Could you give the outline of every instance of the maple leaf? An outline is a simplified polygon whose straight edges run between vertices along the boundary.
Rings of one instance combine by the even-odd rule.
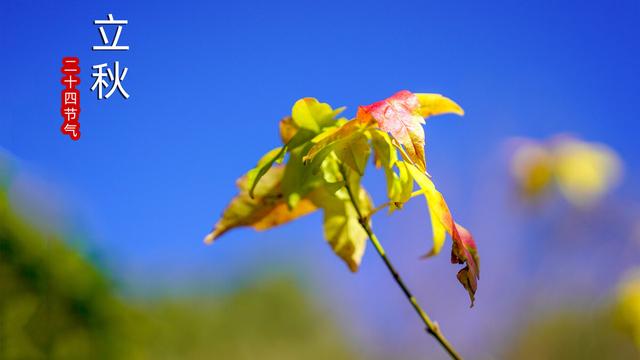
[[[458,279],[469,293],[473,305],[479,274],[479,261],[474,240],[469,232],[454,221],[444,198],[436,188],[426,170],[423,126],[426,117],[446,113],[464,114],[462,109],[453,101],[439,94],[414,94],[408,91],[401,91],[387,99],[359,108],[355,120],[335,119],[344,108],[335,109],[313,98],[301,98],[294,105],[289,116],[280,120],[280,136],[284,145],[272,150],[262,157],[256,166],[239,180],[240,193],[227,208],[207,240],[212,241],[230,229],[241,226],[248,226],[261,230],[282,224],[321,208],[324,214],[324,235],[334,252],[345,261],[352,271],[356,271],[365,250],[368,226],[373,206],[369,196],[360,183],[369,155],[373,152],[374,164],[385,172],[390,211],[398,209],[413,196],[414,180],[418,185],[427,202],[433,233],[433,247],[425,256],[433,256],[441,251],[448,232],[453,242],[451,257],[453,263],[466,265],[457,274]],[[285,166],[277,166],[286,159]],[[398,158],[399,151],[403,159]]]
[[[286,152],[287,147],[284,146],[273,149],[263,156],[258,162],[255,168],[249,171],[246,176],[246,181],[249,186],[249,190],[248,194],[252,199],[254,196],[254,192],[259,180],[260,180],[272,166],[275,163],[281,163],[283,159]]]
[[[413,179],[409,173],[405,162],[398,160],[396,149],[387,133],[377,129],[372,129],[368,132],[371,138],[371,144],[374,151],[374,163],[376,167],[383,169],[387,184],[387,190],[388,198],[391,204],[390,211],[400,208],[402,204],[410,199],[413,188]],[[398,169],[398,173],[395,172],[394,167]]]
[[[473,306],[479,277],[479,259],[475,242],[470,232],[454,221],[447,204],[444,198],[427,175],[418,169],[412,164],[408,164],[408,168],[410,173],[422,190],[426,199],[432,224],[433,238],[433,247],[424,257],[429,257],[438,254],[443,246],[447,232],[451,236],[453,243],[451,255],[451,261],[455,264],[466,264],[465,268],[459,271],[457,277],[460,282],[468,292],[471,300],[471,306]]]
[[[343,187],[334,193],[327,191],[318,191],[311,195],[311,199],[315,205],[322,208],[324,212],[323,218],[324,234],[327,241],[338,256],[345,261],[347,265],[352,272],[357,272],[366,247],[367,234],[363,229],[359,221],[358,215],[347,194],[346,189]],[[368,211],[371,209],[371,201],[369,196],[362,187],[359,192],[359,205]]]
[[[299,130],[299,127],[293,122],[293,118],[290,116],[286,116],[280,120],[279,125],[279,131],[281,139],[283,144],[287,144]]]
[[[323,224],[325,237],[335,253],[346,263],[352,272],[357,271],[366,247],[367,235],[361,224],[358,214],[345,187],[347,181],[355,191],[359,208],[367,213],[371,210],[372,204],[370,196],[360,184],[361,177],[358,172],[342,162],[335,152],[327,156],[320,166],[320,175],[323,181],[322,186],[317,187],[313,192],[309,194],[309,198],[315,205],[323,210]]]
[[[461,264],[466,263],[466,266],[457,273],[457,278],[465,288],[469,294],[471,301],[471,307],[473,307],[475,299],[475,294],[477,290],[477,280],[479,280],[479,259],[475,242],[470,232],[461,225],[454,223],[452,236],[453,244],[451,255],[451,262],[455,264]]]
[[[440,94],[430,93],[416,93],[415,95],[418,99],[420,106],[418,111],[421,116],[425,118],[436,115],[447,114],[447,113],[460,115],[460,116],[464,115],[464,110],[456,103],[452,100]]]
[[[448,232],[452,239],[451,262],[465,265],[456,276],[470,295],[472,307],[479,277],[479,260],[475,243],[469,231],[455,222],[443,197],[426,172],[424,123],[426,117],[446,113],[464,114],[462,109],[453,101],[439,94],[414,94],[408,91],[401,91],[387,99],[359,108],[355,120],[335,119],[344,108],[335,109],[313,98],[302,98],[294,104],[290,116],[281,119],[279,128],[283,146],[271,150],[259,160],[257,165],[238,181],[240,194],[233,199],[205,241],[211,242],[230,229],[248,225],[259,231],[285,223],[319,209],[323,211],[324,236],[334,252],[342,259],[353,273],[358,270],[369,238],[396,281],[431,333],[454,358],[460,357],[443,336],[436,324],[428,318],[395,270],[371,227],[371,217],[378,210],[388,206],[390,211],[398,209],[413,196],[423,194],[427,203],[433,230],[433,247],[426,256],[432,256],[440,253]],[[384,171],[389,202],[374,209],[370,196],[361,185],[369,155],[373,152],[373,164]],[[414,193],[414,180],[422,190]]]
[[[286,153],[302,145],[304,145],[321,131],[333,125],[336,121],[336,116],[342,112],[344,107],[333,110],[329,104],[319,102],[316,98],[304,98],[297,101],[292,108],[291,115],[282,119],[279,124],[280,135],[284,146],[272,150],[262,157],[255,168],[250,171],[247,175],[247,179],[249,186],[249,196],[253,198],[254,194],[254,189],[262,177],[273,164],[282,162]],[[297,200],[297,194],[293,198],[289,196],[289,204],[291,208]]]
[[[312,146],[303,158],[303,163],[310,163],[318,156],[317,161],[321,162],[332,151],[333,151],[338,143],[346,143],[353,142],[356,136],[363,134],[361,133],[367,127],[356,121],[346,121],[346,119],[341,119],[337,121],[335,126],[328,128],[323,132],[311,139]]]
[[[224,211],[222,217],[215,225],[213,230],[205,238],[205,243],[211,243],[226,232],[234,228],[246,226],[250,226],[257,230],[263,230],[283,224],[315,211],[317,208],[308,198],[298,202],[294,208],[290,209],[284,200],[281,189],[281,184],[284,171],[284,166],[277,166],[269,169],[265,174],[262,181],[256,186],[254,196],[249,196],[248,179],[247,174],[236,181],[240,192],[229,204]]]
[[[294,105],[291,112],[291,116],[295,124],[300,128],[318,132],[324,127],[330,125],[334,120],[336,116],[342,112],[345,108],[332,109],[331,106],[325,103],[320,103],[317,99],[308,97],[298,100]]]
[[[355,272],[358,268],[365,250],[367,235],[361,226],[356,211],[343,186],[344,182],[337,168],[337,163],[334,158],[332,163],[326,163],[324,167],[326,172],[323,176],[340,185],[334,187],[331,182],[316,186],[296,202],[294,207],[290,208],[282,192],[282,180],[284,176],[284,167],[278,166],[270,168],[256,188],[253,198],[248,195],[247,182],[247,175],[238,180],[240,194],[234,198],[225,210],[222,217],[216,224],[212,232],[206,236],[205,242],[211,243],[228,231],[234,228],[249,226],[259,231],[268,229],[289,222],[319,209],[323,210],[324,235],[332,249],[347,265],[351,271]],[[372,208],[370,197],[364,188],[359,187],[359,206],[367,211]]]
[[[381,129],[391,134],[398,142],[404,146],[412,161],[414,161],[422,170],[426,169],[425,155],[424,153],[425,137],[423,128],[424,120],[418,113],[420,105],[417,97],[408,91],[400,91],[389,98],[366,106],[359,107],[356,118],[363,122],[373,118]]]
[[[356,117],[359,121],[369,122],[373,118],[381,129],[391,134],[405,149],[411,161],[423,171],[427,170],[424,150],[425,136],[422,126],[425,122],[424,118],[429,116],[450,113],[462,115],[463,111],[455,102],[439,94],[415,94],[403,89],[387,99],[368,105],[359,107]]]

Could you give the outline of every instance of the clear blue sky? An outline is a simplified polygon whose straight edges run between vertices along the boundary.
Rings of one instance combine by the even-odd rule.
[[[571,132],[589,140],[605,142],[619,152],[627,166],[625,196],[638,197],[638,116],[640,68],[640,2],[633,0],[604,2],[582,1],[494,2],[490,1],[340,2],[163,2],[136,3],[121,1],[3,1],[0,5],[1,85],[0,94],[0,144],[59,192],[58,198],[79,225],[105,253],[123,282],[173,283],[200,278],[224,279],[231,274],[247,271],[255,260],[321,266],[317,276],[328,283],[349,276],[337,291],[393,292],[391,283],[377,288],[374,280],[385,273],[372,251],[364,258],[363,280],[353,280],[322,240],[318,215],[266,234],[241,229],[228,235],[208,249],[200,242],[235,191],[234,180],[254,164],[260,155],[278,144],[277,122],[299,97],[312,96],[336,106],[346,105],[351,116],[359,105],[382,99],[401,89],[443,93],[458,101],[467,110],[464,118],[447,116],[430,120],[426,127],[428,165],[460,221],[474,230],[486,265],[478,296],[492,297],[490,284],[492,264],[505,264],[500,248],[508,239],[486,229],[507,220],[499,217],[496,204],[479,204],[480,199],[503,199],[506,185],[497,154],[509,136],[545,137],[560,132]],[[76,144],[60,134],[59,102],[61,57],[78,55],[82,71],[82,138]],[[397,256],[407,272],[427,266],[414,260],[424,250],[428,227],[423,207],[407,208],[410,230],[394,230],[392,221],[381,218],[379,227],[388,238],[399,231],[410,245],[390,244]],[[117,96],[99,102],[91,91],[90,66],[118,60],[130,70],[123,84],[132,97],[126,101]],[[132,48],[127,52],[94,52],[89,49],[101,40],[93,20],[106,18],[107,13],[129,20],[120,40]],[[443,322],[459,319],[444,309],[447,299],[455,298],[456,312],[466,312],[466,299],[444,254],[434,269],[446,269],[447,296],[440,296]],[[436,272],[430,270],[411,278],[415,285]],[[372,191],[382,190],[378,176],[371,179]],[[495,197],[479,193],[481,189],[496,191]]]

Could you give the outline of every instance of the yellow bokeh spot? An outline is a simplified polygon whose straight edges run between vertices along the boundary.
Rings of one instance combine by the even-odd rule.
[[[636,346],[640,349],[640,268],[625,277],[618,289],[615,304],[615,320],[617,325],[626,333],[631,336]]]
[[[571,139],[559,142],[554,149],[555,157],[555,171],[559,188],[566,198],[575,205],[583,207],[591,205],[601,198],[619,180],[621,169],[620,160],[614,152],[604,145],[583,142]]]
[[[594,204],[616,184],[620,178],[622,170],[622,163],[618,156],[613,150],[602,144],[585,142],[571,137],[556,137],[545,143],[530,141],[523,142],[517,149],[512,158],[511,171],[522,193],[528,198],[537,198],[555,185],[562,195],[576,207],[588,207]]]

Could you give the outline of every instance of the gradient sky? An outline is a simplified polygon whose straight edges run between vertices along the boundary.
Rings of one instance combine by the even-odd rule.
[[[10,1],[0,3],[0,43],[4,85],[0,89],[0,146],[15,156],[33,177],[25,178],[19,195],[59,205],[32,206],[31,211],[70,220],[66,231],[86,233],[126,286],[186,285],[206,279],[223,283],[252,270],[255,263],[308,269],[316,281],[333,290],[332,305],[344,300],[357,318],[377,314],[377,325],[399,317],[417,327],[409,308],[380,316],[381,304],[403,302],[374,253],[368,250],[361,273],[352,277],[322,241],[318,214],[266,234],[243,230],[231,232],[213,247],[204,247],[201,241],[235,192],[234,180],[255,164],[260,155],[278,144],[277,122],[299,97],[312,96],[336,106],[348,106],[346,115],[353,116],[358,105],[372,103],[402,89],[443,93],[459,102],[467,112],[463,118],[447,116],[430,119],[426,127],[428,166],[459,221],[474,231],[484,261],[478,308],[469,313],[466,296],[456,281],[446,253],[430,267],[415,259],[428,248],[428,223],[423,203],[408,206],[404,218],[382,216],[377,226],[410,281],[426,299],[437,318],[449,328],[480,328],[491,323],[491,312],[482,312],[483,301],[495,303],[501,289],[496,280],[518,262],[506,256],[516,240],[507,235],[516,232],[510,213],[500,149],[510,136],[545,137],[566,131],[590,140],[605,143],[618,151],[626,165],[626,181],[618,197],[640,199],[638,145],[640,90],[640,1],[444,2],[204,2],[149,2],[145,4],[119,1]],[[74,143],[59,133],[60,69],[62,56],[79,56],[81,69],[82,139]],[[130,70],[123,84],[132,97],[128,101],[116,96],[99,102],[91,91],[91,65],[118,60]],[[129,20],[120,40],[132,48],[127,52],[92,52],[100,38],[93,20],[106,18],[107,13]],[[395,346],[422,349],[433,345],[403,339],[409,331],[400,330]],[[368,178],[373,193],[384,191],[380,175]],[[476,345],[463,334],[452,336],[470,348]],[[419,285],[436,276],[436,285]],[[374,292],[379,304],[366,302]]]

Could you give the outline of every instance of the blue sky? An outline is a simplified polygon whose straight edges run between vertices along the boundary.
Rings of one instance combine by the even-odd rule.
[[[514,223],[503,201],[508,191],[499,153],[504,141],[512,136],[546,137],[564,131],[607,144],[618,151],[626,165],[626,179],[619,196],[638,200],[638,119],[640,60],[640,5],[637,1],[447,2],[213,2],[54,2],[4,1],[0,6],[0,42],[4,85],[0,90],[0,146],[15,156],[41,183],[31,183],[22,190],[22,196],[51,200],[60,205],[34,206],[35,212],[68,214],[70,231],[89,235],[124,284],[184,284],[203,279],[225,282],[237,274],[251,272],[255,262],[276,266],[298,266],[314,273],[320,283],[336,285],[335,292],[394,292],[392,284],[377,285],[376,279],[387,275],[371,251],[366,255],[360,280],[353,280],[322,240],[318,215],[267,233],[239,230],[229,234],[213,247],[203,247],[201,240],[235,192],[234,180],[254,164],[260,155],[278,144],[277,122],[299,97],[312,96],[336,106],[346,105],[348,115],[354,115],[357,107],[386,97],[401,89],[443,93],[459,102],[467,110],[464,118],[448,116],[430,119],[426,127],[428,166],[459,220],[474,231],[486,266],[478,297],[492,297],[490,284],[482,294],[483,282],[502,266],[510,262],[502,248],[510,240],[495,224]],[[408,244],[389,244],[406,272],[421,271],[411,279],[417,284],[441,270],[447,297],[455,298],[456,313],[466,311],[466,295],[457,285],[445,254],[431,268],[414,259],[427,247],[428,223],[421,204],[407,208],[404,222],[410,230],[394,228],[397,218],[380,220],[381,237],[402,234]],[[59,95],[61,58],[70,55],[81,58],[82,139],[75,143],[60,134]],[[91,91],[90,66],[117,60],[130,69],[123,85],[132,96],[127,101],[117,96],[99,102]],[[132,48],[127,52],[94,52],[89,49],[101,40],[93,20],[106,18],[107,13],[129,20],[120,40]],[[444,295],[434,307],[450,322],[460,318],[446,311]],[[383,190],[379,175],[369,179],[372,192]],[[350,295],[356,305],[363,296]]]

